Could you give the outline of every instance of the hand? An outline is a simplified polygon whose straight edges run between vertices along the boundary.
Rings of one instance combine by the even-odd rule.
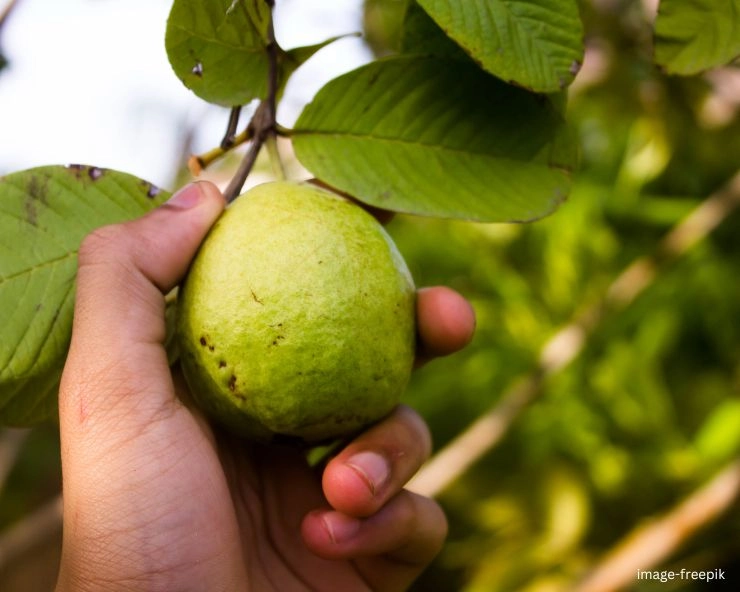
[[[437,503],[402,489],[431,451],[428,429],[417,414],[404,406],[356,438],[326,465],[322,476],[308,466],[299,450],[250,444],[213,428],[199,413],[184,404],[189,398],[181,375],[170,371],[165,350],[164,295],[180,281],[204,236],[224,208],[223,198],[213,184],[197,183],[184,188],[174,199],[137,221],[103,228],[91,234],[81,246],[73,337],[60,388],[60,418],[64,495],[63,551],[57,591],[138,590],[197,591],[404,590],[439,551],[447,530],[444,516]],[[418,322],[423,358],[447,354],[464,346],[473,334],[474,318],[468,302],[448,288],[429,288],[418,293]]]

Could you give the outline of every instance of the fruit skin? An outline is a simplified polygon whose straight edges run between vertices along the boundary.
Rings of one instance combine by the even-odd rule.
[[[183,371],[196,403],[208,414],[240,435],[264,442],[298,441],[312,444],[354,432],[388,414],[396,405],[409,380],[415,353],[415,287],[405,262],[383,227],[361,207],[338,195],[312,185],[281,181],[257,186],[235,200],[210,231],[193,262],[178,298],[177,336]]]

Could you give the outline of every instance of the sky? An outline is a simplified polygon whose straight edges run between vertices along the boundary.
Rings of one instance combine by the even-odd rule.
[[[177,166],[184,130],[195,127],[195,149],[199,152],[217,146],[225,130],[228,111],[207,105],[184,87],[171,70],[164,47],[165,26],[172,0],[20,0],[2,32],[2,49],[11,64],[0,73],[0,174],[47,164],[81,163],[126,171],[168,188]],[[318,42],[330,37],[360,31],[361,0],[277,0],[275,23],[277,40],[286,48]],[[288,87],[277,117],[282,125],[291,125],[302,107],[325,82],[368,61],[371,57],[360,39],[346,38],[324,49],[297,72]],[[0,0],[1,9],[8,0]]]

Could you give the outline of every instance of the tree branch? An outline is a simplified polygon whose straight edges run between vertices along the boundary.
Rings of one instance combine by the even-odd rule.
[[[740,494],[740,460],[735,460],[718,473],[706,484],[691,494],[662,516],[647,521],[633,530],[607,554],[576,588],[573,592],[614,592],[635,583],[638,571],[647,570],[662,563],[672,555],[701,528],[715,520],[727,511]]]
[[[244,184],[256,161],[261,149],[268,137],[277,135],[276,128],[276,105],[277,101],[279,68],[278,57],[278,46],[275,38],[273,17],[274,5],[274,0],[264,0],[270,8],[270,14],[267,33],[267,44],[266,49],[269,63],[268,74],[267,96],[259,105],[250,122],[248,128],[251,132],[252,142],[239,168],[224,192],[225,200],[230,203],[241,193]]]
[[[655,278],[660,268],[686,253],[691,247],[711,233],[740,203],[740,171],[724,187],[704,201],[669,232],[657,246],[653,255],[637,259],[613,281],[604,295],[593,305],[577,316],[544,344],[540,351],[536,368],[506,391],[498,403],[428,461],[409,484],[407,488],[426,496],[437,496],[476,462],[500,442],[521,412],[542,394],[544,379],[568,366],[583,351],[589,336],[610,311],[619,310],[630,304]]]

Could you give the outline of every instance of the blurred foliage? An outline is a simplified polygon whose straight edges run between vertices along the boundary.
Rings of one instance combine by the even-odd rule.
[[[566,589],[635,526],[673,506],[740,452],[740,213],[736,210],[708,237],[675,262],[662,265],[654,282],[628,307],[608,313],[590,337],[582,354],[564,370],[547,378],[541,395],[523,412],[502,441],[439,497],[451,522],[448,544],[413,589],[426,592],[552,592]],[[420,285],[447,284],[467,296],[477,311],[478,327],[474,342],[464,351],[418,370],[405,399],[429,421],[437,448],[441,448],[497,402],[513,382],[533,371],[541,348],[561,327],[602,298],[612,281],[636,258],[653,254],[661,238],[740,169],[740,97],[725,89],[738,89],[740,70],[731,67],[687,78],[666,76],[653,63],[650,23],[641,0],[582,0],[581,9],[586,25],[587,57],[570,95],[569,116],[580,139],[583,162],[570,200],[553,216],[530,225],[488,225],[398,216],[389,227]],[[5,526],[59,489],[58,444],[54,430],[35,430],[0,497],[0,526]],[[702,530],[663,568],[726,569],[735,580],[740,572],[740,508],[736,505],[722,519]],[[366,0],[368,36],[377,53],[393,52],[404,0]],[[704,590],[707,583],[634,582],[633,591]]]
[[[413,588],[420,591],[546,591],[567,589],[597,559],[644,519],[666,511],[740,452],[740,212],[733,213],[708,238],[676,262],[662,266],[655,280],[628,308],[607,315],[592,334],[582,354],[564,370],[549,378],[539,398],[519,417],[504,440],[440,496],[451,524],[449,541],[439,558]],[[474,224],[398,217],[390,228],[420,285],[443,283],[458,289],[472,301],[478,316],[478,333],[468,350],[419,370],[406,399],[428,420],[439,449],[495,403],[506,389],[536,366],[538,351],[555,332],[601,298],[612,281],[636,258],[654,253],[660,238],[740,169],[740,97],[722,95],[722,78],[737,80],[740,72],[729,68],[689,78],[668,77],[653,65],[650,26],[642,1],[581,2],[587,33],[588,57],[569,99],[569,116],[581,139],[583,165],[568,203],[550,218],[526,226]],[[719,523],[708,528],[671,560],[676,565],[708,570],[730,565],[740,555],[740,509],[736,508]],[[700,590],[707,584],[683,582],[683,588],[659,583],[660,589]],[[655,582],[635,582],[635,590],[657,589]]]

